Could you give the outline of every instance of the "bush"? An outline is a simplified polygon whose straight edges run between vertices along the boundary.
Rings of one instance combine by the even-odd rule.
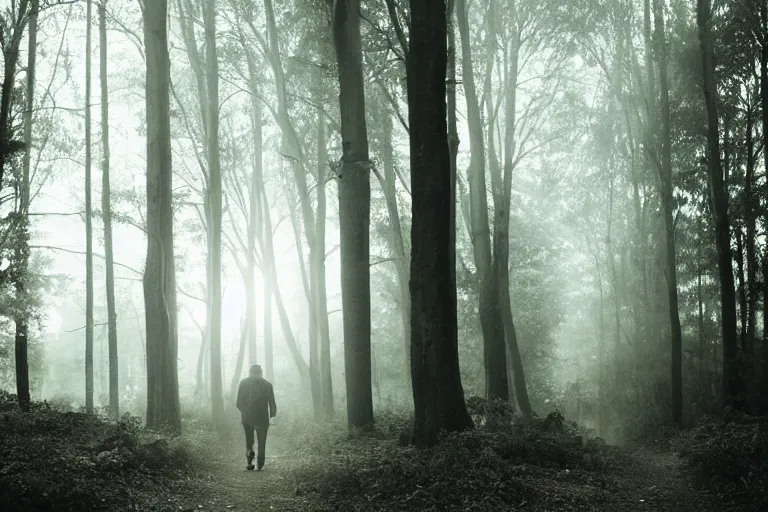
[[[488,410],[495,417],[504,417],[506,409],[490,408],[475,399],[473,415],[485,418],[481,426],[465,432],[444,434],[438,446],[431,449],[419,450],[401,443],[403,428],[410,429],[409,416],[380,412],[377,416],[377,430],[369,435],[346,439],[337,433],[335,442],[324,441],[325,449],[316,459],[295,470],[299,494],[315,494],[328,510],[499,510],[510,506],[546,498],[546,488],[565,474],[573,480],[590,473],[597,477],[604,465],[600,447],[596,442],[583,447],[581,432],[557,413],[541,418],[527,419],[507,417],[508,421],[485,421]]]
[[[13,395],[0,395],[0,431],[4,432],[0,439],[0,510],[69,510],[120,509],[128,503],[134,503],[137,489],[173,475],[191,464],[191,456],[186,441],[168,439],[143,430],[140,418],[125,415],[118,421],[111,421],[99,416],[70,411],[62,412],[45,403],[33,403],[29,413],[23,413],[12,405]]]
[[[697,426],[688,432],[680,434],[675,440],[675,446],[686,463],[693,471],[699,483],[708,487],[721,495],[727,495],[740,502],[755,502],[759,505],[768,505],[768,427],[768,417],[762,416],[732,415],[725,420],[711,417],[704,417]]]

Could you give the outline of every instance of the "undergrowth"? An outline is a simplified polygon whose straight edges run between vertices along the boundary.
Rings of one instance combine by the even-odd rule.
[[[680,434],[675,440],[675,447],[689,468],[693,470],[698,482],[731,501],[741,502],[746,506],[757,506],[756,510],[765,510],[768,506],[768,422],[768,416],[751,416],[740,414],[731,414],[726,419],[706,417],[699,421],[698,425],[689,431]]]
[[[570,488],[556,494],[549,491],[561,480],[576,484],[591,479],[600,480],[605,465],[600,442],[584,442],[581,432],[555,412],[543,418],[525,419],[513,416],[504,405],[483,399],[473,398],[468,401],[477,428],[461,433],[444,434],[437,448],[418,450],[403,444],[403,433],[409,431],[411,418],[407,415],[377,414],[377,429],[371,434],[347,438],[344,442],[326,443],[327,448],[321,457],[317,452],[295,472],[299,494],[316,495],[327,510],[506,510],[513,506],[550,500],[553,493],[568,501]],[[580,486],[588,491],[602,486]],[[591,494],[586,500],[595,500]]]
[[[190,467],[193,459],[194,438],[174,439],[142,429],[140,419],[125,414],[119,421],[111,421],[100,415],[88,415],[81,411],[62,410],[45,403],[33,403],[30,412],[24,413],[16,407],[14,395],[0,392],[0,510],[8,511],[67,510],[129,510],[144,499],[139,495],[143,488],[158,488],[166,480],[178,477]]]

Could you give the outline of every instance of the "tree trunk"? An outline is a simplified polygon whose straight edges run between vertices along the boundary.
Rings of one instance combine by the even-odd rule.
[[[93,413],[94,405],[93,357],[94,343],[94,326],[93,316],[94,300],[93,277],[93,261],[91,175],[92,152],[91,145],[91,70],[92,28],[92,0],[87,0],[86,24],[85,103],[85,221],[86,243],[86,314],[85,337],[85,388],[86,410],[89,414]]]
[[[760,85],[762,120],[762,133],[765,140],[768,133],[768,0],[761,0],[760,5],[760,10],[762,41],[760,60]],[[762,335],[763,349],[763,390],[768,390],[768,291],[764,285],[763,294],[763,331]],[[768,243],[763,249],[762,267],[764,284],[768,279]],[[768,176],[768,160],[765,156],[766,152],[764,139],[764,163],[766,176]],[[768,207],[764,207],[764,213],[763,223],[768,222]],[[768,400],[764,399],[763,408],[768,411]],[[768,393],[763,392],[762,396],[768,398]],[[768,181],[765,186],[768,190]]]
[[[176,433],[181,433],[181,424],[177,367],[178,349],[174,251],[173,246],[172,165],[170,119],[170,63],[168,49],[167,14],[167,0],[156,0],[143,6],[144,38],[146,54],[147,172],[147,225],[148,239],[147,258],[143,281],[145,305],[147,356],[147,428],[167,428]]]
[[[108,104],[107,51],[106,0],[102,0],[98,6],[100,42],[100,78],[101,100],[102,150],[102,211],[104,230],[107,313],[109,368],[109,407],[111,415],[115,418],[119,417],[119,376],[117,334],[117,321],[114,279],[113,244],[110,181],[109,115]]]
[[[745,221],[746,227],[745,244],[747,272],[746,305],[747,314],[745,334],[742,343],[745,365],[745,389],[747,406],[751,408],[754,373],[754,350],[756,322],[756,310],[758,290],[757,283],[756,228],[756,220],[757,216],[754,192],[754,178],[756,166],[754,132],[754,113],[751,94],[747,97],[751,100],[746,113],[746,149],[747,153],[744,196],[745,206]]]
[[[230,399],[233,403],[236,399],[238,387],[243,372],[243,368],[245,360],[245,354],[248,347],[249,333],[249,329],[246,312],[244,316],[241,327],[241,334],[235,367],[230,384]]]
[[[674,189],[671,150],[671,136],[668,73],[668,50],[666,38],[662,0],[654,0],[653,8],[655,21],[655,38],[659,76],[661,127],[661,160],[660,175],[665,241],[665,265],[668,303],[670,323],[671,357],[671,379],[672,395],[671,399],[672,421],[674,425],[680,426],[682,421],[683,393],[682,370],[682,332],[679,314],[677,280],[675,229],[674,222]]]
[[[254,141],[254,152],[253,169],[251,183],[251,208],[253,213],[255,203],[258,208],[258,230],[253,234],[257,236],[263,257],[261,268],[263,287],[263,332],[265,376],[271,383],[274,378],[274,370],[272,328],[272,285],[271,262],[274,258],[274,253],[271,244],[267,244],[267,237],[271,242],[272,228],[269,207],[264,184],[263,167],[263,140],[262,101],[256,93],[259,82],[256,63],[252,57],[252,53],[247,53],[250,87],[252,88],[251,101],[252,112],[251,119]],[[252,364],[258,360],[253,352],[251,356]],[[243,47],[247,48],[243,38]],[[255,313],[255,295],[254,297],[254,315]]]
[[[467,107],[467,119],[469,127],[470,151],[469,179],[471,236],[475,263],[479,285],[479,314],[483,336],[483,346],[487,397],[509,399],[504,331],[504,326],[499,303],[500,292],[497,277],[493,272],[485,172],[485,153],[482,121],[476,92],[472,62],[468,9],[466,0],[456,0],[457,17],[462,49],[462,71]],[[495,38],[495,34],[486,36]]]
[[[738,282],[737,290],[738,300],[738,310],[741,329],[739,338],[743,350],[746,343],[747,316],[747,303],[746,282],[744,270],[744,238],[742,228],[739,226],[734,227],[736,243],[736,270]]]
[[[288,110],[288,99],[285,75],[283,69],[273,4],[272,0],[264,0],[264,6],[269,52],[269,59],[273,73],[277,100],[277,107],[275,113],[275,118],[280,129],[282,137],[282,150],[287,154],[297,188],[299,198],[305,237],[311,252],[316,243],[316,237],[312,228],[315,224],[309,188],[307,181],[307,161],[302,146]],[[276,278],[276,273],[273,266],[272,273],[276,304],[281,315],[281,320],[284,330],[288,326],[287,317],[283,318],[284,310],[280,311],[282,306],[279,294],[279,287]],[[315,311],[310,304],[310,312]]]
[[[728,208],[728,193],[723,177],[720,159],[719,125],[712,30],[712,17],[711,0],[697,0],[697,23],[703,68],[703,92],[707,113],[707,152],[710,195],[715,221],[717,261],[720,284],[722,342],[723,350],[723,392],[725,405],[741,411],[744,407],[744,388],[738,361],[737,323],[731,249],[730,248],[730,226]]]
[[[339,70],[342,150],[341,165],[338,178],[341,257],[341,281],[348,424],[350,428],[370,428],[374,422],[372,399],[371,352],[369,232],[370,212],[370,166],[365,109],[362,52],[360,36],[360,0],[336,0],[333,11],[333,36]]]
[[[209,258],[210,276],[210,285],[208,290],[210,309],[211,390],[212,396],[212,417],[217,428],[221,427],[224,416],[221,350],[222,307],[221,298],[221,237],[222,215],[222,186],[219,141],[219,121],[218,64],[216,33],[216,0],[204,0],[203,15],[205,37],[206,57],[207,123],[206,138],[209,180],[207,190],[208,202],[210,206],[210,217],[208,221],[210,232]]]
[[[494,269],[499,289],[499,304],[504,327],[507,355],[513,373],[514,391],[521,412],[529,417],[533,412],[528,394],[527,385],[512,312],[510,294],[509,259],[509,233],[512,187],[512,177],[515,167],[514,159],[516,148],[515,130],[516,126],[516,90],[518,82],[518,64],[520,43],[515,28],[507,71],[507,88],[505,101],[504,158],[503,170],[497,165],[491,167],[496,167],[494,202],[495,217],[494,222],[493,253]],[[508,4],[514,28],[517,25],[516,0],[511,0]]]
[[[393,152],[393,125],[391,113],[384,106],[382,115],[383,133],[381,155],[382,155],[383,177],[382,188],[388,212],[390,235],[387,239],[390,254],[394,261],[398,284],[399,294],[399,306],[404,342],[404,357],[406,376],[409,387],[411,382],[410,369],[410,343],[411,335],[410,326],[411,308],[408,287],[408,263],[409,255],[406,251],[399,211],[396,187],[396,176]]]
[[[440,431],[462,431],[474,426],[466,408],[459,367],[458,353],[455,272],[450,253],[456,249],[450,245],[452,225],[452,191],[446,115],[447,25],[446,0],[410,0],[410,47],[407,65],[412,206],[410,291],[412,307],[411,325],[412,333],[411,355],[414,408],[413,444],[422,447],[436,445]],[[436,246],[446,250],[435,251]]]
[[[19,268],[15,281],[17,308],[15,316],[15,369],[17,398],[21,411],[28,411],[31,399],[30,392],[28,354],[28,332],[29,312],[26,294],[26,281],[29,259],[29,223],[30,183],[30,169],[32,146],[32,132],[36,62],[37,35],[39,0],[32,0],[29,25],[28,59],[26,71],[26,105],[23,118],[23,132],[25,149],[22,165],[22,179],[19,204],[18,235],[15,245],[15,260]]]
[[[313,277],[312,302],[314,306],[317,335],[319,342],[319,366],[321,393],[321,418],[330,422],[334,416],[334,405],[331,366],[330,343],[330,332],[327,305],[325,254],[326,218],[326,187],[327,177],[326,118],[322,107],[317,107],[317,203],[315,221],[316,246],[314,251],[310,253],[310,273]]]

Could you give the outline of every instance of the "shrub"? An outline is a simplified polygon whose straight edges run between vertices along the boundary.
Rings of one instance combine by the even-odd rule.
[[[2,395],[0,399],[0,463],[0,510],[68,510],[121,509],[128,503],[133,503],[137,489],[175,475],[177,471],[189,466],[192,459],[186,441],[170,439],[143,430],[140,419],[125,414],[119,421],[111,421],[99,416],[70,411],[62,412],[45,403],[33,403],[29,413],[24,413],[9,405],[12,395]]]
[[[703,418],[695,428],[678,436],[674,443],[682,458],[693,471],[699,483],[708,487],[722,495],[727,495],[737,501],[754,502],[763,505],[768,504],[768,428],[768,417],[759,417],[743,415],[733,415],[725,420],[709,417]]]
[[[473,414],[483,418],[482,426],[462,433],[445,433],[435,448],[422,450],[399,445],[402,429],[408,427],[410,420],[406,415],[378,413],[377,418],[377,431],[368,436],[346,439],[337,433],[336,442],[326,443],[323,453],[294,471],[300,494],[314,494],[331,510],[498,510],[544,497],[548,493],[543,489],[562,473],[599,473],[604,466],[600,446],[596,443],[583,447],[581,432],[556,412],[543,418],[524,419],[508,416],[508,421],[487,421],[489,408],[479,400],[475,400]],[[490,409],[492,417],[505,417],[506,408]]]

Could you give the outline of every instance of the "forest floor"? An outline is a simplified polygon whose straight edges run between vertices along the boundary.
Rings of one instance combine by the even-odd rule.
[[[162,490],[158,489],[157,499],[145,504],[158,511],[242,511],[265,512],[269,511],[374,510],[507,510],[556,511],[633,511],[706,512],[747,511],[744,505],[728,505],[698,486],[676,453],[644,447],[604,447],[611,461],[599,474],[587,475],[578,469],[543,470],[520,464],[520,481],[536,480],[536,493],[522,492],[528,496],[522,502],[507,504],[497,501],[486,503],[468,502],[461,506],[446,506],[439,501],[429,506],[422,502],[408,506],[408,497],[379,496],[374,492],[351,496],[347,503],[342,493],[330,503],[324,501],[316,486],[302,478],[306,465],[319,462],[303,460],[301,454],[292,453],[277,434],[270,442],[267,463],[262,472],[246,471],[243,453],[233,450],[191,473]],[[462,479],[461,468],[457,468],[455,478]],[[348,456],[337,452],[336,457]]]
[[[418,451],[404,442],[410,421],[407,414],[380,411],[375,432],[350,436],[342,422],[321,425],[299,418],[282,418],[270,430],[264,471],[246,471],[243,431],[234,421],[216,435],[200,418],[186,417],[183,436],[169,438],[143,429],[139,418],[125,416],[119,423],[73,411],[60,411],[40,404],[30,413],[20,413],[9,397],[0,396],[0,510],[9,512],[50,510],[171,512],[208,511],[296,512],[301,511],[477,511],[529,510],[534,511],[655,511],[696,512],[768,510],[763,494],[747,501],[761,506],[727,506],[728,491],[723,498],[699,489],[684,462],[672,450],[604,446],[592,440],[584,444],[580,432],[572,425],[552,417],[509,422],[444,436],[437,447]],[[709,442],[716,434],[708,433],[702,446],[715,464],[730,472],[754,452],[745,439],[763,439],[754,435],[734,437],[733,445]],[[736,483],[741,489],[764,488],[738,483],[758,474],[751,464]],[[738,453],[738,446],[752,451]]]

